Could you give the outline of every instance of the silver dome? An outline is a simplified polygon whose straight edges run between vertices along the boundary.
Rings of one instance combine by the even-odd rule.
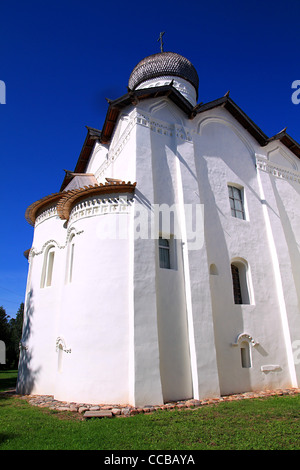
[[[130,76],[128,84],[129,88],[133,90],[141,83],[147,80],[163,76],[178,76],[190,82],[196,90],[198,95],[199,78],[196,70],[189,60],[179,54],[170,52],[163,52],[151,55],[145,58],[138,63],[133,70]]]

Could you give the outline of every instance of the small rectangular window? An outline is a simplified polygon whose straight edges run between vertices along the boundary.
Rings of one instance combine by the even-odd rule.
[[[234,217],[245,220],[245,214],[243,197],[243,193],[242,189],[236,188],[238,187],[228,185],[229,201],[230,201],[231,215]]]
[[[71,283],[72,281],[73,271],[74,253],[74,243],[72,243],[70,248],[70,252],[69,269],[69,282]]]
[[[251,368],[251,363],[250,348],[248,343],[247,342],[243,342],[241,346],[241,364],[243,368]]]
[[[54,262],[55,250],[53,246],[50,246],[47,250],[44,255],[44,260],[41,279],[41,288],[47,287],[51,287],[52,283],[53,268]]]
[[[52,275],[53,271],[54,257],[55,253],[54,251],[50,251],[48,255],[48,261],[46,282],[46,286],[51,286],[52,282]]]
[[[171,268],[170,263],[170,247],[169,240],[160,237],[159,240],[159,262],[160,268],[170,269]]]
[[[242,298],[241,288],[240,281],[239,271],[238,267],[232,264],[231,265],[231,270],[232,276],[233,288],[234,300],[235,304],[241,304],[243,303]]]

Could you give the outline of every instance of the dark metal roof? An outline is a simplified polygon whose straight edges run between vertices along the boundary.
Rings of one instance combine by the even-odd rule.
[[[118,117],[122,109],[131,105],[137,105],[139,101],[142,101],[146,99],[160,97],[164,96],[167,97],[177,105],[183,112],[189,116],[194,108],[189,101],[184,98],[179,91],[170,84],[170,85],[141,89],[132,91],[113,101],[109,101],[109,106],[101,134],[101,139],[99,140],[103,143],[109,143]]]
[[[196,70],[190,61],[184,57],[176,53],[170,52],[162,52],[151,55],[145,58],[138,63],[133,70],[130,76],[128,84],[129,88],[133,90],[140,84],[145,81],[154,78],[164,76],[178,76],[190,82],[195,88],[198,94],[199,78]]]

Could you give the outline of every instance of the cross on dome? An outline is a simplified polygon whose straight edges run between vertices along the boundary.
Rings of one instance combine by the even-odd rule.
[[[160,48],[161,52],[165,52],[163,50],[163,34],[164,36],[165,32],[160,32],[160,33],[159,37],[157,41],[160,41]]]

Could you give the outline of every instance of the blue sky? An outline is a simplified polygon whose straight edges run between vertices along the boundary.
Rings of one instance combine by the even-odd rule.
[[[300,41],[299,36],[300,0],[273,1],[265,0],[247,2],[218,0],[181,2],[177,0],[156,2],[76,0],[19,0],[0,3],[0,79],[6,84],[6,105],[0,105],[1,217],[0,303],[12,317],[24,298],[28,264],[22,253],[32,245],[33,229],[24,219],[25,210],[32,202],[59,190],[64,176],[64,169],[73,170],[86,135],[85,125],[101,129],[107,108],[105,97],[113,99],[125,94],[129,76],[133,68],[142,58],[159,51],[158,35],[165,30],[164,50],[180,53],[189,59],[197,69],[200,81],[199,101],[207,102],[222,96],[229,90],[231,97],[268,136],[272,136],[287,126],[287,132],[300,143],[300,106],[292,103],[292,82],[300,79],[299,61]]]

